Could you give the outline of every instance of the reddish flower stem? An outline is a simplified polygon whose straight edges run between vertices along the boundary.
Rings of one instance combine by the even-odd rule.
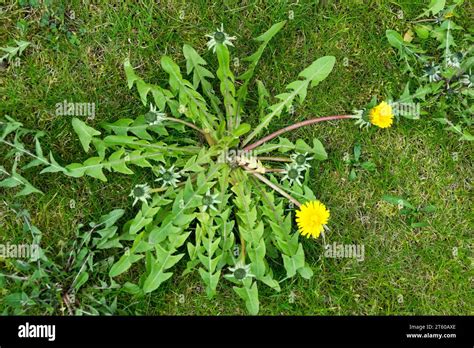
[[[283,128],[259,140],[252,144],[246,146],[242,149],[247,152],[252,150],[270,140],[286,132],[294,130],[301,127],[307,126],[321,122],[325,121],[329,121],[333,120],[342,119],[354,118],[354,115],[338,115],[334,116],[331,116],[316,118],[296,123],[292,125]]]

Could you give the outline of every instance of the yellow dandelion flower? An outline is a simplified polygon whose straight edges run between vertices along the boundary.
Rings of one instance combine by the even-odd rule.
[[[324,204],[317,200],[304,203],[296,213],[296,220],[300,233],[308,238],[311,236],[315,238],[318,238],[320,234],[324,229],[324,227],[328,222],[330,215],[329,211]]]
[[[392,108],[389,104],[383,101],[378,105],[370,110],[370,122],[375,125],[381,128],[387,128],[391,126],[393,122],[393,116]]]

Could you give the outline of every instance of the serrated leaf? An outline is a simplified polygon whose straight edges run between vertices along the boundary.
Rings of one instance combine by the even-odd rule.
[[[248,311],[251,315],[257,315],[259,311],[259,307],[258,290],[256,282],[252,284],[250,280],[250,282],[246,282],[242,288],[237,287],[233,287],[234,291],[245,301],[246,307]]]
[[[309,279],[313,276],[313,272],[311,268],[307,266],[305,266],[303,267],[298,269],[298,272],[303,278],[308,280]]]
[[[125,272],[130,268],[133,263],[143,258],[143,255],[136,255],[128,253],[125,253],[111,268],[109,272],[109,276],[111,277],[115,277]]]
[[[116,171],[125,174],[133,174],[134,172],[127,167],[125,163],[125,161],[119,161],[125,153],[125,151],[122,147],[121,149],[116,151],[109,158],[110,163],[111,161],[111,167]]]
[[[335,57],[331,56],[326,56],[318,59],[300,73],[298,76],[304,78],[304,80],[297,80],[286,87],[292,91],[290,93],[286,92],[276,96],[282,101],[270,107],[271,112],[264,117],[262,121],[249,136],[248,135],[243,144],[245,147],[251,140],[265,128],[268,126],[273,118],[280,115],[285,108],[289,109],[292,105],[294,98],[298,95],[302,100],[306,95],[306,91],[309,85],[313,87],[326,78],[332,70],[335,63]]]
[[[85,169],[85,174],[98,179],[105,182],[107,179],[103,173],[103,168],[102,159],[99,157],[91,157],[85,161],[83,165],[86,170]]]
[[[129,59],[127,58],[124,62],[124,68],[127,80],[127,83],[130,90],[133,86],[135,81],[139,80],[138,76],[135,73],[132,66],[131,65]]]
[[[241,123],[234,131],[233,134],[235,137],[239,137],[247,133],[251,130],[251,128],[250,124],[245,123]]]
[[[142,101],[143,105],[147,106],[147,96],[151,89],[151,87],[146,83],[142,80],[140,79],[136,81],[136,85],[138,93],[139,93],[141,101]]]
[[[122,217],[126,210],[122,209],[115,209],[106,214],[107,215],[102,215],[99,220],[99,224],[104,225],[105,225],[105,228],[108,228],[112,226]]]
[[[287,272],[287,277],[289,278],[293,277],[300,268],[305,267],[304,256],[304,252],[301,244],[299,244],[296,254],[290,257],[286,255],[282,255],[284,263],[284,266]]]
[[[178,262],[185,254],[172,255],[172,251],[168,251],[159,245],[156,246],[157,258],[153,262],[150,274],[149,274],[144,283],[143,288],[144,293],[148,293],[153,291],[157,289],[161,284],[172,276],[172,272],[164,272],[165,270],[170,268]]]
[[[333,68],[336,60],[334,56],[326,56],[321,58],[320,58],[315,61],[308,67],[301,72],[298,76],[303,77],[311,81],[311,87],[314,87],[322,81],[329,75]]]
[[[79,137],[79,139],[85,152],[88,152],[89,150],[90,143],[93,137],[102,133],[98,131],[91,127],[87,125],[82,121],[77,118],[73,118],[72,123],[72,125],[76,133]]]
[[[416,25],[414,28],[416,34],[420,39],[424,40],[428,39],[430,35],[431,27],[426,25]]]
[[[25,187],[19,192],[16,195],[15,193],[15,197],[24,196],[28,195],[32,193],[37,193],[42,194],[44,193],[37,189],[35,187],[28,183],[24,183]]]
[[[132,222],[130,226],[129,233],[133,235],[137,233],[146,226],[153,221],[153,217],[147,217],[143,212],[143,210],[140,210]]]
[[[27,47],[31,44],[30,42],[19,40],[15,40],[15,42],[18,46],[19,50],[19,54],[21,54],[26,48]]]
[[[47,167],[44,168],[40,173],[40,174],[45,173],[50,173],[61,172],[65,173],[66,171],[66,169],[57,163],[57,162],[54,158],[52,152],[50,152],[49,155],[49,157],[51,165]]]
[[[446,0],[431,0],[431,1],[427,9],[420,15],[416,18],[419,18],[432,15],[433,16],[437,15],[439,12],[443,10],[446,4]]]
[[[386,30],[386,36],[390,44],[391,45],[396,48],[400,50],[402,50],[404,46],[404,41],[401,35],[397,32],[393,30]]]
[[[11,188],[13,188],[21,184],[21,181],[13,177],[9,177],[5,179],[4,178],[1,182],[0,180],[0,187]]]

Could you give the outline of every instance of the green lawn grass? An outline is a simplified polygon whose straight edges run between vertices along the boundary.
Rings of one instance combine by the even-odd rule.
[[[328,6],[316,6],[314,1],[225,1],[210,5],[207,1],[143,1],[129,3],[100,1],[84,5],[82,1],[65,1],[66,15],[56,20],[60,31],[41,25],[42,16],[62,1],[53,1],[55,5],[36,8],[21,7],[16,1],[1,7],[0,47],[19,39],[31,41],[32,45],[22,54],[20,66],[0,70],[0,115],[10,115],[31,128],[46,131],[43,144],[64,164],[87,159],[72,128],[70,116],[55,116],[55,104],[64,100],[96,103],[96,118],[87,122],[92,126],[124,117],[132,117],[145,110],[136,93],[127,88],[122,63],[128,56],[140,75],[148,81],[164,84],[166,80],[158,62],[162,54],[170,55],[184,69],[183,44],[191,44],[210,62],[217,63],[211,52],[207,52],[204,35],[213,31],[222,22],[227,33],[237,36],[236,47],[230,50],[233,57],[242,58],[253,52],[258,45],[250,39],[264,32],[274,23],[288,18],[291,10],[295,16],[270,43],[259,64],[256,74],[274,96],[313,60],[324,55],[335,55],[337,63],[329,78],[309,92],[304,107],[297,107],[294,114],[275,121],[267,132],[311,117],[348,113],[364,105],[375,95],[382,99],[391,91],[396,94],[402,91],[404,80],[398,66],[396,52],[388,46],[385,29],[404,30],[409,22],[427,5],[428,1],[329,1]],[[306,315],[473,314],[474,296],[472,288],[472,173],[472,145],[460,142],[440,125],[429,121],[429,115],[418,121],[403,120],[391,129],[360,130],[351,122],[340,122],[301,129],[289,137],[308,141],[317,136],[325,146],[330,159],[318,163],[312,172],[312,189],[331,211],[330,230],[326,237],[329,243],[365,245],[365,260],[325,258],[322,240],[305,240],[303,245],[315,276],[309,281],[297,279],[284,282],[280,293],[260,286],[261,315]],[[115,208],[125,208],[129,219],[133,213],[128,195],[133,185],[143,182],[147,174],[138,172],[135,176],[110,175],[107,184],[88,177],[75,179],[55,174],[36,175],[34,170],[23,175],[46,194],[15,199],[11,190],[0,190],[0,239],[21,243],[29,240],[9,206],[16,200],[31,213],[33,223],[44,233],[43,247],[56,256],[63,244],[72,237],[77,224],[91,221]],[[181,276],[179,271],[159,289],[140,300],[123,293],[118,298],[119,314],[223,315],[246,314],[245,306],[225,281],[220,282],[216,299],[208,300],[198,275]],[[415,205],[436,205],[435,214],[424,215],[429,227],[412,229],[395,207],[381,201],[384,194],[402,196]],[[349,169],[342,159],[359,141],[363,158],[372,160],[378,168],[372,173],[360,171],[355,181],[348,181]],[[467,25],[473,4],[465,4],[460,22]],[[119,281],[137,280],[140,270],[135,267]],[[234,73],[243,73],[245,66],[242,61]],[[246,121],[256,125],[256,117],[248,115]],[[76,203],[74,210],[68,205],[72,198]]]

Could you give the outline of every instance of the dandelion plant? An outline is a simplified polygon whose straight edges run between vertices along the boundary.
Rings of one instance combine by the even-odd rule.
[[[83,162],[60,167],[51,155],[49,159],[40,155],[48,172],[60,171],[72,177],[90,176],[106,182],[105,171],[132,175],[134,166],[148,170],[147,180],[129,188],[130,204],[135,216],[124,224],[119,240],[125,247],[108,274],[117,280],[136,263],[145,264],[137,283],[126,282],[123,286],[125,290],[137,296],[152,293],[173,275],[173,267],[179,262],[185,262],[184,273],[197,272],[202,279],[209,298],[215,297],[220,281],[230,282],[237,295],[244,300],[250,314],[259,312],[258,286],[267,286],[280,292],[280,282],[298,275],[308,280],[314,274],[307,262],[300,237],[316,238],[328,231],[330,211],[316,196],[308,186],[312,164],[328,157],[321,141],[315,139],[309,144],[299,138],[294,142],[281,136],[285,133],[321,122],[354,118],[360,126],[376,125],[383,128],[392,126],[393,117],[391,106],[385,103],[350,114],[315,118],[289,125],[270,134],[265,134],[271,122],[291,111],[295,104],[303,103],[309,90],[315,87],[331,73],[335,63],[334,56],[325,56],[317,59],[299,73],[298,78],[286,86],[285,90],[275,96],[273,104],[265,85],[257,80],[258,104],[256,108],[246,104],[248,89],[253,86],[253,75],[268,43],[286,24],[281,21],[255,39],[260,45],[256,52],[245,59],[247,70],[238,77],[231,70],[230,50],[237,38],[226,33],[223,26],[207,36],[210,55],[218,67],[214,75],[208,68],[208,64],[194,48],[188,45],[182,46],[187,68],[183,71],[169,56],[161,56],[160,63],[168,78],[168,86],[164,87],[146,81],[137,75],[129,59],[124,60],[124,68],[129,89],[136,88],[145,111],[135,118],[121,118],[112,123],[102,123],[100,132],[76,118],[71,122],[85,151],[90,152],[93,148],[96,154]]]

